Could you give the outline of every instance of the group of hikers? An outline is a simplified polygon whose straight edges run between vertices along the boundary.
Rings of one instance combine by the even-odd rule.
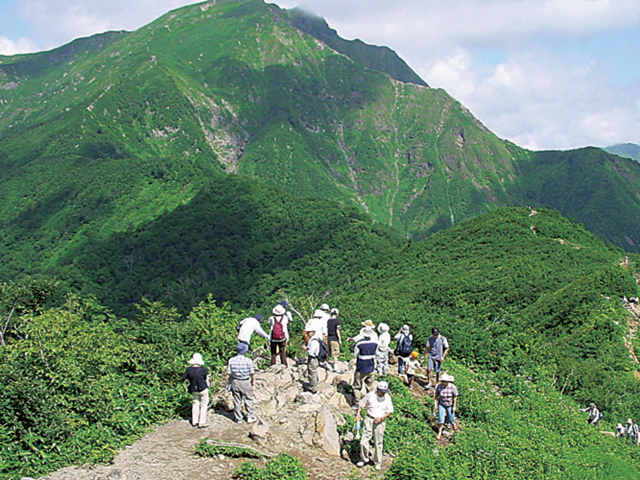
[[[357,411],[355,421],[363,425],[360,443],[360,461],[356,463],[360,468],[371,461],[379,471],[382,462],[383,440],[386,419],[393,413],[393,402],[390,395],[388,382],[381,380],[376,383],[376,376],[385,377],[389,372],[389,361],[392,354],[397,359],[398,375],[404,377],[410,390],[414,388],[414,379],[420,370],[426,373],[426,390],[434,389],[434,405],[438,412],[438,431],[437,438],[441,438],[446,418],[454,429],[458,428],[455,416],[458,394],[453,377],[441,370],[449,349],[449,343],[437,328],[433,328],[425,349],[426,370],[421,367],[419,352],[414,349],[413,338],[408,325],[404,325],[393,338],[397,343],[395,349],[391,350],[390,326],[381,322],[377,328],[371,320],[366,320],[357,335],[347,338],[347,342],[353,342],[356,362],[352,383],[354,400],[353,409]],[[252,423],[256,421],[253,402],[254,363],[247,355],[253,334],[257,333],[270,343],[270,365],[276,365],[279,358],[281,364],[287,366],[286,349],[290,339],[289,325],[294,320],[285,300],[274,307],[268,320],[269,334],[262,327],[264,318],[260,313],[242,320],[238,326],[237,354],[230,359],[227,366],[228,381],[227,388],[233,398],[234,418],[237,423]],[[339,310],[324,303],[305,324],[302,336],[306,353],[307,377],[306,390],[315,395],[318,391],[318,369],[321,363],[329,370],[341,375],[339,359],[343,343]],[[208,426],[206,421],[208,373],[200,354],[196,353],[189,362],[190,366],[183,375],[183,380],[189,380],[189,392],[193,394],[192,425],[202,429]]]

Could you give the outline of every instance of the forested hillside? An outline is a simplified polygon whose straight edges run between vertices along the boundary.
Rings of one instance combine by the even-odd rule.
[[[638,225],[640,166],[600,152],[596,162],[591,151],[531,153],[496,137],[445,91],[429,88],[392,50],[343,40],[321,20],[253,0],[230,0],[181,8],[136,31],[105,34],[78,40],[50,52],[0,58],[0,273],[5,279],[57,267],[61,257],[69,257],[89,239],[108,241],[112,235],[145,225],[197,197],[210,179],[227,174],[246,176],[273,189],[304,197],[328,199],[359,208],[377,221],[416,239],[498,207],[513,205],[550,206],[559,210],[615,244],[634,251],[640,237]],[[594,181],[575,181],[579,174]]]
[[[578,478],[637,477],[638,449],[589,427],[576,408],[594,400],[606,415],[600,428],[612,431],[615,422],[640,414],[640,398],[633,372],[638,369],[623,341],[631,336],[620,297],[639,295],[632,273],[637,266],[633,258],[629,269],[619,265],[625,254],[551,210],[504,209],[470,220],[412,245],[356,213],[345,215],[320,202],[327,211],[308,225],[308,233],[282,241],[274,232],[283,232],[306,216],[309,206],[283,195],[279,211],[257,207],[261,196],[237,195],[251,184],[228,178],[200,200],[221,210],[228,203],[223,220],[233,208],[232,196],[258,212],[238,218],[238,236],[219,237],[217,241],[197,240],[202,257],[212,259],[219,243],[223,248],[252,232],[237,253],[253,265],[227,258],[225,268],[238,269],[237,281],[224,284],[231,303],[222,306],[209,297],[183,316],[173,307],[143,299],[128,320],[115,315],[92,299],[70,297],[57,305],[53,283],[36,280],[2,286],[3,318],[8,318],[0,351],[2,389],[0,399],[2,473],[10,478],[46,472],[68,463],[108,460],[122,444],[140,435],[147,426],[185,413],[189,400],[177,379],[192,351],[202,351],[210,368],[219,372],[234,347],[237,322],[247,314],[267,310],[284,295],[306,315],[320,299],[340,308],[345,334],[356,334],[365,318],[388,322],[394,331],[409,322],[421,350],[432,326],[438,326],[451,342],[451,354],[447,364],[463,394],[459,412],[464,429],[448,447],[438,447],[426,422],[430,408],[412,398],[401,382],[392,383],[398,411],[389,427],[387,450],[398,455],[385,477],[390,479],[429,478],[434,467],[472,478]],[[300,258],[281,256],[265,248],[270,242],[296,251]],[[203,217],[220,231],[233,228],[233,223],[217,223],[202,205]],[[299,354],[301,324],[295,323],[291,351]],[[135,258],[149,262],[150,278],[158,271],[151,252]],[[166,258],[180,257],[190,244],[176,240],[176,251]],[[254,298],[249,310],[243,310],[233,299],[245,299]],[[177,211],[174,222],[185,221],[196,212]],[[145,246],[142,235],[131,235],[134,245]],[[150,230],[157,237],[173,238],[167,232]],[[32,386],[29,396],[24,396],[24,383]],[[111,275],[94,266],[98,277]],[[327,227],[325,236],[314,233]]]

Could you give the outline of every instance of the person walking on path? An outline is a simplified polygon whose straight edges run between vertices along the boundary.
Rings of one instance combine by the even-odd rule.
[[[410,390],[413,390],[413,382],[415,375],[420,367],[419,356],[419,351],[413,351],[410,356],[406,363],[406,368],[407,384]]]
[[[192,426],[200,428],[204,428],[208,427],[207,420],[207,410],[209,401],[208,382],[208,373],[205,367],[201,354],[195,352],[189,362],[190,365],[182,376],[182,381],[189,380],[188,391],[193,397],[192,412]]]
[[[288,325],[289,321],[286,310],[282,305],[278,304],[272,310],[273,315],[269,317],[270,331],[270,345],[271,361],[270,365],[275,365],[277,362],[277,356],[279,355],[281,364],[287,366],[286,349],[289,338]]]
[[[430,389],[433,385],[438,384],[443,363],[449,350],[449,344],[447,339],[441,335],[438,328],[434,327],[432,330],[432,336],[429,337],[424,356],[427,360],[427,369],[428,383],[425,389]],[[432,372],[435,373],[435,383],[433,383]]]
[[[252,317],[248,317],[242,320],[239,325],[238,341],[244,343],[248,346],[250,345],[252,335],[255,331],[257,333],[268,341],[270,340],[269,335],[262,329],[261,324],[263,320],[263,316],[259,313]]]
[[[248,351],[248,345],[242,342],[237,345],[237,355],[231,358],[228,363],[227,372],[229,376],[229,384],[233,399],[234,405],[234,418],[237,423],[243,423],[243,406],[245,411],[247,423],[252,423],[257,420],[254,414],[253,394],[254,374],[254,365],[252,360],[245,356]]]
[[[328,321],[327,326],[327,338],[331,357],[333,358],[333,371],[339,374],[338,361],[340,354],[340,346],[342,345],[341,332],[341,325],[339,317],[339,311],[336,307],[331,310],[331,317]]]
[[[372,340],[378,342],[378,337],[375,331],[375,324],[371,320],[367,320],[361,324],[363,327],[358,334],[354,337],[349,337],[346,341],[352,341],[356,343],[365,338],[363,333],[368,327],[373,333]]]
[[[629,418],[626,423],[626,429],[627,435],[630,440],[632,444],[640,443],[640,429],[637,424],[633,422],[631,418]]]
[[[354,352],[356,359],[356,369],[354,375],[353,382],[354,398],[357,403],[360,399],[361,391],[364,384],[366,393],[369,393],[372,389],[375,378],[375,360],[378,343],[372,339],[374,333],[372,329],[366,327],[363,331],[364,338],[355,345]]]
[[[454,377],[445,373],[441,375],[440,381],[435,390],[435,406],[438,412],[438,420],[439,428],[437,438],[440,439],[444,428],[445,420],[445,414],[448,418],[449,422],[456,431],[457,427],[455,415],[457,408],[458,391],[454,384]]]
[[[308,389],[311,393],[316,394],[319,381],[318,376],[319,359],[318,356],[320,352],[320,340],[322,340],[322,333],[311,330],[306,330],[303,333],[303,337],[306,347],[308,356],[307,367]]]
[[[362,409],[366,409],[367,413],[364,422],[362,437],[360,441],[360,460],[357,464],[358,467],[362,467],[367,463],[373,460],[376,470],[380,470],[383,456],[383,440],[385,429],[385,421],[394,411],[392,400],[388,392],[389,388],[387,382],[382,381],[378,383],[376,390],[368,393],[358,404],[358,408],[355,420],[360,422]],[[374,448],[373,455],[372,455],[370,443],[373,438]]]
[[[383,322],[378,325],[379,338],[378,336],[378,345],[376,353],[376,369],[379,376],[387,376],[389,369],[389,355],[391,338],[389,332],[389,326]]]
[[[410,327],[405,324],[395,336],[394,338],[398,343],[395,350],[395,353],[398,358],[398,374],[401,375],[404,373],[404,365],[411,354],[413,350],[413,337],[410,331]]]
[[[589,416],[587,420],[588,423],[593,425],[596,426],[602,417],[602,415],[600,411],[599,411],[594,403],[590,403],[589,407],[583,409],[579,409],[583,412],[588,412]]]

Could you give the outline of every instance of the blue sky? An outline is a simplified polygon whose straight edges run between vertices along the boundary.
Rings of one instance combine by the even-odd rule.
[[[284,9],[299,6],[323,17],[346,39],[359,38],[368,43],[390,46],[431,86],[443,88],[460,101],[491,130],[521,146],[533,149],[570,149],[588,145],[603,146],[627,142],[640,143],[640,0],[273,0]],[[132,30],[149,22],[169,10],[191,2],[179,0],[0,0],[0,54],[24,53],[53,48],[78,37],[109,30]]]

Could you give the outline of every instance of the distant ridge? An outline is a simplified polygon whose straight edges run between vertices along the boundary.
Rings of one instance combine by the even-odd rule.
[[[297,8],[287,11],[295,27],[325,43],[333,49],[345,55],[368,68],[386,73],[395,79],[405,83],[411,83],[428,87],[427,83],[422,79],[391,49],[387,47],[366,44],[359,39],[349,41],[340,37],[334,29],[330,28],[325,19]]]
[[[618,144],[604,148],[604,150],[610,153],[627,158],[631,158],[635,160],[640,161],[640,145],[632,143],[625,143],[623,144]]]

